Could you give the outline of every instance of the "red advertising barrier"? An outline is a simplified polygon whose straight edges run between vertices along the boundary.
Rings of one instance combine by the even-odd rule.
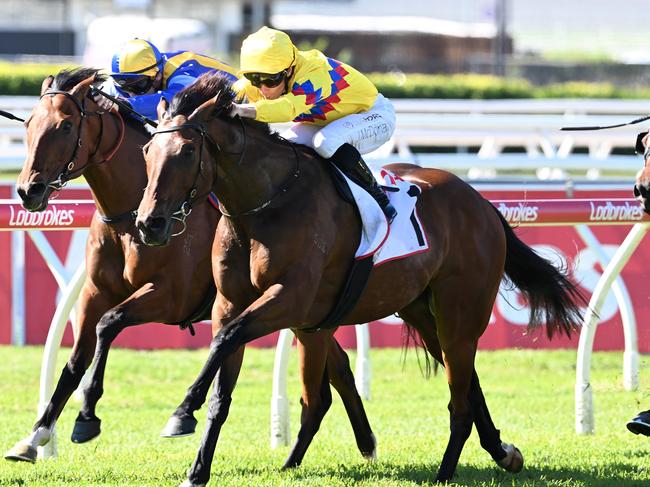
[[[562,188],[550,189],[529,185],[497,187],[493,185],[479,188],[517,229],[520,238],[547,257],[568,265],[573,271],[573,277],[587,296],[591,295],[602,271],[593,252],[587,248],[571,225],[580,222],[599,225],[591,229],[607,252],[613,253],[629,231],[631,224],[650,219],[630,197],[630,189],[605,189],[597,187],[574,191],[575,199],[567,206],[565,192]],[[525,335],[528,311],[517,292],[502,288],[494,308],[490,323],[480,342],[481,349],[491,349],[513,347],[546,348],[577,347],[577,339],[558,338],[549,343],[543,332]],[[38,228],[66,229],[87,228],[95,210],[87,189],[65,189],[65,198],[84,198],[85,201],[55,200],[44,213],[31,213],[0,199],[0,226],[2,230]],[[55,307],[57,286],[43,259],[30,240],[26,238],[26,343],[43,344]],[[126,329],[116,341],[116,345],[141,349],[158,348],[194,348],[208,346],[210,339],[209,325],[197,325],[195,337],[174,327],[154,324]],[[650,311],[645,262],[650,258],[650,247],[643,241],[621,274],[638,316],[644,316]],[[0,294],[0,343],[11,343],[11,258],[10,232],[1,232],[0,239],[0,284],[5,291]],[[623,349],[623,333],[615,299],[611,295],[603,306],[595,350]],[[392,318],[371,324],[371,347],[393,347],[402,345],[402,327],[399,319]],[[47,237],[61,260],[68,257],[72,231],[47,231]],[[640,321],[638,333],[640,352],[650,352],[650,328]],[[353,327],[344,327],[336,333],[344,346],[353,346],[355,339]],[[253,342],[258,346],[275,346],[276,336],[270,336]],[[64,346],[72,344],[72,333],[68,327],[63,342]],[[9,196],[10,188],[0,186],[0,198]]]
[[[0,231],[8,231],[38,229],[43,230],[65,230],[84,229],[89,227],[94,216],[96,208],[93,200],[56,200],[52,203],[42,212],[30,212],[24,209],[20,203],[12,199],[0,199]]]

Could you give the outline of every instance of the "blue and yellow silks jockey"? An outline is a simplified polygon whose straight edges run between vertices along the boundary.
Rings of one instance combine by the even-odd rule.
[[[210,71],[216,71],[236,81],[236,69],[216,59],[189,51],[160,52],[151,42],[141,39],[134,39],[127,42],[112,58],[110,75],[113,81],[109,86],[114,94],[127,100],[134,110],[140,114],[152,119],[157,119],[156,108],[162,96],[170,101],[177,92],[190,85],[201,75]]]

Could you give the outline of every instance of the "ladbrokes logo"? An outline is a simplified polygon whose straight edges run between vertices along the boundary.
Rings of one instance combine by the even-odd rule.
[[[597,204],[590,201],[590,221],[633,221],[642,220],[644,214],[641,206],[637,204],[631,204],[628,202],[612,203],[610,200],[605,203],[601,203]]]
[[[48,227],[69,226],[73,224],[74,220],[74,209],[66,210],[58,209],[56,205],[52,205],[42,212],[29,212],[23,209],[15,210],[13,206],[10,206],[10,218],[9,225],[12,226]]]
[[[521,203],[510,206],[502,202],[499,204],[498,209],[509,223],[533,222],[537,221],[539,215],[538,206],[531,206]]]

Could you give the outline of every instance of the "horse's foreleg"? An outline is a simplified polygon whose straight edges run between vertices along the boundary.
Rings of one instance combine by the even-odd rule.
[[[192,466],[191,471],[197,470],[209,473],[220,431],[227,418],[231,402],[231,396],[237,381],[243,360],[244,350],[243,346],[226,358],[215,379],[213,391],[208,403],[207,418],[201,441],[201,446]],[[204,485],[205,481],[197,484],[193,482],[188,485]]]
[[[298,296],[280,284],[269,287],[262,296],[256,300],[234,319],[221,329],[212,341],[208,358],[196,381],[187,391],[185,400],[189,403],[201,401],[206,395],[210,384],[226,358],[248,342],[284,328],[288,328],[300,321],[300,317],[293,316],[292,313],[300,312],[303,308],[299,303],[305,303],[304,296]],[[207,430],[202,438],[200,447],[195,461],[188,473],[187,481],[183,485],[203,485],[209,481],[211,464],[207,460],[212,458],[216,442],[211,435],[211,431]]]
[[[297,332],[300,376],[302,381],[301,406],[301,426],[295,443],[283,467],[285,469],[299,466],[309,446],[320,426],[322,419],[331,405],[332,399],[326,367],[326,361],[328,353],[328,344],[332,335],[332,331],[322,331],[313,333],[305,333]]]
[[[89,284],[85,284],[81,292],[77,309],[77,319],[75,323],[75,342],[69,359],[62,371],[54,392],[43,413],[35,424],[30,435],[16,444],[11,450],[6,453],[5,458],[12,460],[18,460],[34,462],[36,458],[36,447],[46,445],[50,438],[52,430],[65,405],[74,391],[79,385],[87,368],[91,362],[95,348],[96,339],[95,328],[98,321],[102,315],[111,305],[104,296],[89,289]]]
[[[360,396],[358,392],[347,354],[332,335],[327,358],[327,369],[330,382],[340,395],[353,429],[357,445],[364,459],[376,459],[376,440],[370,425]]]
[[[97,341],[90,380],[84,392],[84,400],[75,424],[72,435],[72,441],[76,443],[87,442],[100,434],[101,420],[95,415],[97,403],[103,394],[103,385],[106,363],[111,344],[121,331],[127,327],[151,321],[157,321],[163,305],[158,300],[166,294],[157,290],[151,282],[136,291],[124,301],[106,312],[97,323]]]

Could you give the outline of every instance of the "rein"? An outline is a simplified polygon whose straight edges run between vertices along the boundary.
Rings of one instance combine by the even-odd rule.
[[[618,124],[603,126],[589,126],[567,127],[563,127],[559,130],[566,131],[584,131],[599,130],[615,128],[631,125],[637,124],[645,121],[650,120],[650,114],[627,122]]]
[[[2,110],[0,110],[0,116],[4,117],[11,120],[15,120],[21,122],[25,122],[25,120],[9,112]]]
[[[280,189],[273,194],[270,199],[258,206],[250,210],[236,214],[231,214],[223,210],[223,205],[220,205],[220,210],[223,215],[232,218],[234,218],[256,214],[262,211],[266,208],[280,195],[287,192],[299,177],[301,172],[299,155],[294,144],[290,144],[294,152],[296,163],[295,169],[292,175],[290,175]]]
[[[196,196],[197,192],[197,183],[203,169],[203,153],[204,139],[207,138],[209,142],[215,146],[220,153],[225,153],[209,134],[202,125],[189,122],[157,130],[152,134],[176,132],[187,128],[195,130],[199,132],[201,136],[200,151],[200,161],[199,168],[186,198],[183,202],[178,210],[172,214],[171,218],[183,223],[183,229],[172,236],[178,235],[184,232],[186,226],[185,221],[191,212],[192,206],[195,201],[208,195],[210,191],[199,197]],[[289,177],[277,192],[276,192],[266,201],[254,208],[237,214],[232,214],[225,211],[223,205],[220,205],[220,211],[224,216],[232,218],[256,214],[262,211],[266,208],[280,195],[287,192],[299,176],[301,171],[298,152],[293,144],[292,147],[296,160],[296,169]],[[239,159],[236,165],[240,165],[244,157],[247,137],[245,125],[241,117],[237,117],[242,128],[243,140],[243,147],[239,155]]]
[[[109,161],[115,154],[120,147],[123,141],[125,133],[125,124],[121,115],[117,114],[121,128],[119,137],[116,144],[107,157],[98,162],[92,160],[97,153],[101,144],[104,128],[103,116],[106,112],[101,111],[95,112],[90,112],[85,109],[85,96],[81,102],[74,96],[67,91],[59,90],[50,90],[41,95],[41,99],[46,96],[63,95],[74,103],[78,109],[81,116],[78,128],[78,133],[71,158],[57,178],[47,185],[55,191],[59,191],[67,184],[69,180],[73,179],[82,173],[88,167],[94,164],[100,164]],[[95,115],[99,117],[100,123],[100,130],[94,150],[88,157],[88,161],[83,165],[75,169],[76,161],[80,147],[82,146],[82,131],[84,119],[90,115]]]

